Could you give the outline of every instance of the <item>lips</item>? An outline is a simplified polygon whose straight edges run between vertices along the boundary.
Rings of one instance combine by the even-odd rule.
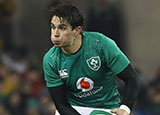
[[[58,45],[62,42],[54,40],[53,43],[56,45]]]

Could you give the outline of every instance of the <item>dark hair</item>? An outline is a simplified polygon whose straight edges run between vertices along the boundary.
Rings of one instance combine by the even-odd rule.
[[[50,13],[52,17],[55,16],[56,16],[65,20],[72,26],[72,29],[74,29],[78,26],[83,26],[84,17],[83,16],[79,9],[71,4],[67,3],[63,4],[62,4],[55,6],[57,7],[52,7],[48,8],[48,12]]]

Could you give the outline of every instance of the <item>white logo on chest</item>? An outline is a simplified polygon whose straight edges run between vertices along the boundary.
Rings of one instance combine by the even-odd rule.
[[[66,73],[67,69],[63,69],[63,70],[58,71],[61,78],[65,78],[69,77],[67,71]]]
[[[97,57],[92,57],[86,60],[86,61],[88,65],[92,70],[97,71],[101,66],[101,61],[99,56],[95,56]]]

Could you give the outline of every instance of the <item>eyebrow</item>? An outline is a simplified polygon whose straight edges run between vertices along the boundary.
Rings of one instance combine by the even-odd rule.
[[[62,26],[67,27],[67,25],[65,24],[59,24],[59,26],[64,27]],[[54,26],[54,24],[52,23],[50,24]]]
[[[52,22],[51,25],[54,25]]]

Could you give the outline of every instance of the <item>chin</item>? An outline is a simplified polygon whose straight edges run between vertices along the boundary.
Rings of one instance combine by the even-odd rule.
[[[59,43],[53,43],[55,47],[59,48],[59,47],[63,46]]]
[[[57,48],[61,48],[61,46],[57,45],[53,45]]]

